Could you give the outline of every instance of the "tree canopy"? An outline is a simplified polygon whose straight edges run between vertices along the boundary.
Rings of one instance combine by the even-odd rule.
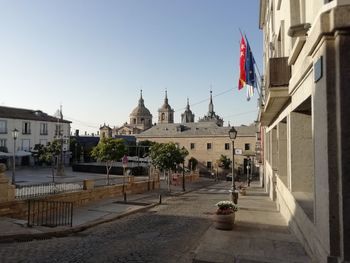
[[[99,141],[99,143],[92,149],[91,154],[91,156],[102,162],[105,162],[106,166],[108,182],[109,184],[109,174],[110,170],[112,167],[113,163],[121,159],[123,156],[127,151],[125,144],[123,139],[108,138],[104,138]]]
[[[219,163],[219,166],[224,168],[225,169],[229,169],[231,162],[231,160],[225,155],[221,154],[219,161],[218,159]]]
[[[114,162],[120,160],[126,152],[126,147],[123,139],[106,138],[102,138],[99,142],[92,150],[91,152],[91,156],[103,162]]]
[[[184,162],[185,157],[188,155],[188,151],[183,147],[184,148],[180,148],[174,143],[154,143],[150,148],[150,155],[152,164],[159,169],[164,170],[175,170],[177,165],[183,162]]]

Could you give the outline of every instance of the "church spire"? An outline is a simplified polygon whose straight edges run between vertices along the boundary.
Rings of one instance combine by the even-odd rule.
[[[210,97],[209,110],[208,115],[210,116],[214,113],[215,115],[214,108],[214,107],[212,99],[212,90],[210,90]]]
[[[187,98],[187,102],[186,109],[181,115],[181,122],[183,123],[187,123],[194,122],[194,116],[195,116],[190,109],[189,98]]]
[[[173,123],[174,121],[174,111],[169,104],[168,101],[167,93],[167,89],[165,89],[165,94],[164,103],[162,106],[158,111],[158,122],[159,124],[168,123]]]
[[[167,89],[165,89],[165,94],[164,105],[168,105],[168,100],[167,93]]]
[[[142,94],[142,88],[140,91],[140,97],[138,105],[139,103],[139,106],[144,106],[144,102]]]

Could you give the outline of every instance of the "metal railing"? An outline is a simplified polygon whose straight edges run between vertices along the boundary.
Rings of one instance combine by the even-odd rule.
[[[73,218],[73,203],[71,202],[52,201],[36,200],[28,200],[28,219],[27,223],[28,227],[37,226],[46,226],[50,227],[65,226],[72,226]]]
[[[30,185],[17,185],[16,187],[16,191],[15,198],[18,199],[24,199],[33,198],[37,197],[66,192],[78,191],[83,189],[83,183],[81,182],[72,182],[68,183],[46,183]]]
[[[20,185],[16,184],[15,198],[23,200],[24,199],[30,199],[44,196],[57,194],[61,193],[79,191],[83,190],[84,182],[83,180],[79,180],[75,181],[68,182],[52,183],[54,182],[48,183]],[[106,177],[97,178],[93,179],[94,183],[94,187],[104,187],[108,185],[123,185],[123,176],[118,176],[110,175],[109,183]],[[138,176],[134,177],[129,176],[125,176],[125,184],[130,183],[131,178],[136,182],[149,180],[148,177],[142,177]]]

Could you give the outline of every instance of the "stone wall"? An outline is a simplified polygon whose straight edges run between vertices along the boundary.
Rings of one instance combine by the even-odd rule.
[[[112,186],[108,186],[90,189],[76,192],[72,192],[64,193],[42,197],[41,200],[56,201],[73,202],[74,207],[78,207],[86,204],[92,202],[104,199],[113,197],[122,196],[123,192],[123,185],[114,185]],[[26,219],[28,209],[26,200],[16,200],[14,201],[0,202],[0,217],[8,217]],[[129,194],[135,194],[142,193],[156,189],[159,189],[160,182],[156,180],[152,181],[135,182],[131,184],[126,185],[126,192]]]

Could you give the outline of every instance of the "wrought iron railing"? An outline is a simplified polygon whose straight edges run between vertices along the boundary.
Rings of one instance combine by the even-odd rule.
[[[16,188],[16,193],[15,195],[16,199],[24,199],[33,198],[37,197],[66,192],[78,191],[83,189],[83,182],[72,182],[68,183],[45,183],[41,184],[25,185],[17,185]]]
[[[38,200],[28,200],[28,211],[27,224],[29,227],[34,226],[46,226],[50,227],[65,226],[72,226],[73,220],[73,203],[71,202],[52,201]]]

